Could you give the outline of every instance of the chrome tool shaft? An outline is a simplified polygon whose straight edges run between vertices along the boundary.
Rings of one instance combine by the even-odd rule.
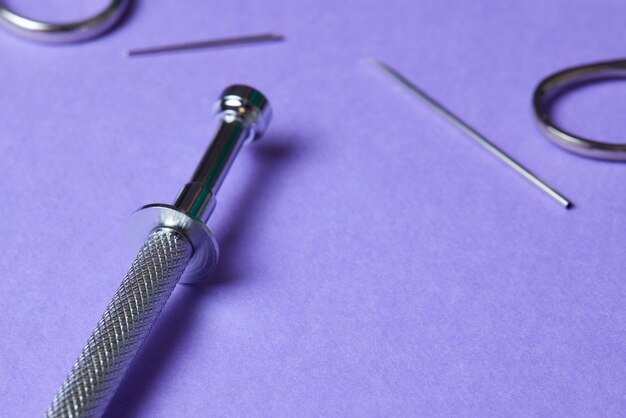
[[[423,91],[397,71],[388,65],[380,61],[370,57],[370,60],[379,68],[412,92],[418,96],[421,100],[441,114],[445,118],[468,136],[496,157],[561,205],[567,209],[573,206],[571,202],[558,192],[502,150],[481,134]]]
[[[46,413],[46,417],[98,417],[103,414],[128,368],[153,326],[179,280],[193,281],[207,276],[216,263],[218,255],[217,245],[205,223],[215,206],[215,196],[234,159],[244,143],[261,137],[271,118],[271,109],[267,100],[258,90],[242,85],[227,87],[215,108],[219,125],[212,141],[190,182],[184,187],[174,205],[148,205],[132,216],[133,231],[142,237],[143,244],[130,269]]]

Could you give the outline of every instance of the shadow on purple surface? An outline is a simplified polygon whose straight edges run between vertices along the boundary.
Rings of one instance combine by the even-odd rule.
[[[225,233],[217,237],[222,256],[217,269],[212,278],[204,286],[190,285],[179,287],[162,313],[155,326],[121,384],[104,417],[133,417],[137,415],[143,403],[149,398],[156,383],[163,378],[168,361],[174,354],[179,343],[186,338],[193,338],[190,332],[193,321],[201,306],[201,301],[209,296],[215,288],[242,280],[242,273],[236,269],[238,259],[236,255],[256,214],[263,210],[260,198],[272,187],[272,179],[279,177],[289,161],[294,159],[296,144],[288,138],[272,136],[244,151],[254,153],[253,159],[256,166],[237,204],[231,211],[237,216],[230,216],[227,224],[223,229]]]

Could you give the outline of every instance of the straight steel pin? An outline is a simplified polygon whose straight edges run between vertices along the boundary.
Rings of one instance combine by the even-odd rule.
[[[215,206],[215,196],[243,144],[261,138],[271,118],[271,108],[264,95],[257,90],[242,84],[226,88],[216,106],[215,110],[218,127],[208,148],[190,181],[183,188],[173,205],[158,204],[146,206],[135,213],[131,219],[132,230],[143,245],[127,274],[46,413],[46,418],[99,417],[103,414],[131,363],[140,349],[179,280],[188,282],[204,279],[216,264],[218,255],[217,244],[205,223]]]
[[[283,36],[279,34],[267,33],[269,34],[263,34],[219,39],[203,41],[183,43],[163,46],[127,50],[127,56],[134,56],[161,53],[198,49],[249,44],[268,42],[278,42],[284,40]]]
[[[446,119],[489,152],[514,170],[557,202],[567,209],[573,207],[573,204],[561,194],[515,160],[478,132],[447,109],[442,105],[419,88],[397,71],[388,65],[372,57],[368,57],[371,62],[405,87],[414,93],[425,103],[437,111]]]

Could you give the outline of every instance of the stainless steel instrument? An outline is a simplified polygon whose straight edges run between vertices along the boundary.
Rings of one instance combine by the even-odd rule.
[[[215,111],[219,125],[212,141],[190,181],[183,188],[173,205],[156,204],[145,206],[132,216],[132,230],[144,242],[130,269],[47,411],[46,417],[98,417],[102,415],[129,366],[152,328],[175,286],[180,280],[191,282],[206,277],[215,266],[218,258],[218,248],[212,234],[205,224],[216,205],[215,196],[235,158],[244,143],[260,138],[271,119],[271,108],[265,96],[257,90],[243,85],[233,85],[224,90]]]

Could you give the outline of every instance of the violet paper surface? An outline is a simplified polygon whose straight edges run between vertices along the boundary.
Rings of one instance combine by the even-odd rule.
[[[625,325],[626,165],[582,159],[551,145],[536,129],[529,105],[533,88],[545,75],[567,66],[625,57],[624,1],[343,1],[138,1],[122,26],[98,40],[70,46],[44,46],[0,33],[0,255],[0,416],[41,416],[122,279],[134,255],[126,247],[125,227],[129,214],[146,203],[171,202],[192,173],[211,136],[211,105],[228,84],[245,83],[264,91],[274,106],[274,119],[265,138],[242,151],[225,182],[209,224],[221,246],[220,267],[205,287],[179,286],[110,407],[109,417],[233,416],[621,416],[626,409]],[[370,55],[386,61],[572,200],[577,207],[566,212],[378,71],[364,58]],[[565,97],[556,110],[559,122],[576,132],[604,140],[626,140],[626,82],[611,82],[580,90]],[[285,34],[286,42],[129,59],[122,53],[130,48],[266,32]],[[10,0],[14,7],[43,19],[81,18],[100,9],[106,2]]]

